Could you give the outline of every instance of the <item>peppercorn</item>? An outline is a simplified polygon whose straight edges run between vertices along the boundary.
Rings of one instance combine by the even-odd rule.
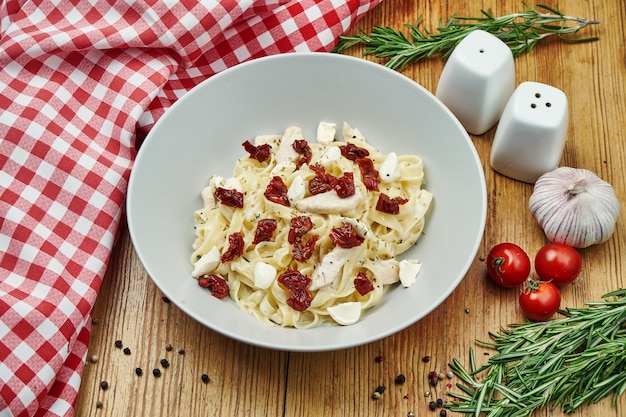
[[[436,400],[437,405],[438,407],[442,407],[443,405],[443,400],[440,398]]]
[[[171,344],[167,344],[165,348],[168,352],[173,350],[173,346]]]
[[[126,355],[130,355],[131,353],[131,352],[130,348],[127,347],[123,349],[123,353]]]
[[[168,360],[166,359],[161,359],[160,363],[163,367],[164,368],[168,368],[170,365]]]
[[[435,410],[437,407],[437,403],[435,401],[431,401],[430,403],[429,401],[429,407],[431,410]]]
[[[115,347],[118,348],[122,348],[123,344],[124,343],[120,340],[116,340],[115,343]]]
[[[99,319],[95,318],[92,318],[92,324],[97,325],[99,323]]]
[[[444,409],[440,411],[439,415],[442,417],[446,417],[447,415],[447,413],[445,409]]]
[[[185,350],[182,348],[181,347],[178,351],[178,352],[180,355],[184,355],[185,354]]]
[[[372,398],[376,400],[378,400],[381,396],[382,395],[378,392],[376,391],[372,394]]]
[[[143,375],[143,371],[142,368],[138,367],[136,369],[135,367],[135,372],[137,376],[141,376]]]
[[[383,362],[384,358],[382,355],[378,355],[375,359],[375,361],[379,363]]]
[[[103,380],[102,382],[101,380],[100,386],[102,390],[107,390],[109,387],[109,383],[107,381]]]
[[[96,355],[92,355],[90,358],[90,362],[92,363],[96,363],[98,360],[98,356]]]
[[[407,417],[415,417],[415,413],[413,411],[409,411],[407,414]]]
[[[208,375],[206,374],[202,374],[201,377],[202,382],[206,384],[208,384],[210,381],[210,379]]]
[[[401,374],[399,374],[396,378],[395,380],[396,384],[404,384],[406,382],[406,378],[405,375]]]
[[[161,370],[157,368],[154,368],[152,372],[155,377],[160,377],[161,375]]]
[[[381,394],[386,390],[386,386],[385,385],[381,385],[377,387],[375,391]]]
[[[424,356],[422,359],[423,362],[426,363],[430,361],[431,357],[429,356]]]
[[[97,401],[96,404],[96,408],[100,409],[103,408],[103,404],[102,401]]]

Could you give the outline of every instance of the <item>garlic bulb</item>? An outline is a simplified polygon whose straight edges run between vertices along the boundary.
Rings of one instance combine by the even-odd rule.
[[[542,227],[548,239],[553,242],[563,243],[578,248],[583,248],[607,241],[613,233],[620,211],[620,205],[612,186],[589,170],[566,167],[561,167],[544,174],[536,181],[529,203],[530,211]]]

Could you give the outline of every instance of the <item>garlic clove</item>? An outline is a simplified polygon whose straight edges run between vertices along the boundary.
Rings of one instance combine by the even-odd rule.
[[[536,182],[534,190],[529,201],[529,210],[542,227],[549,241],[563,243],[578,248],[583,248],[607,241],[613,233],[620,211],[620,205],[612,186],[589,170],[566,167],[561,167],[542,175]]]

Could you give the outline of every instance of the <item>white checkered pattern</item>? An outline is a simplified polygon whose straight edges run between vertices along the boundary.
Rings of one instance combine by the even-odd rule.
[[[193,0],[95,1],[73,0],[0,0],[0,416],[72,416],[89,339],[91,313],[117,232],[128,179],[139,141],[170,105],[204,79],[237,63],[266,55],[296,51],[330,51],[339,36],[382,0],[253,0],[241,1]]]

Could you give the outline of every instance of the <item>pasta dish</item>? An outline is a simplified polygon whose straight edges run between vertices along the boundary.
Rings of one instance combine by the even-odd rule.
[[[413,246],[424,230],[425,217],[434,196],[423,187],[424,173],[421,158],[416,155],[385,154],[369,144],[359,130],[344,122],[342,130],[343,140],[337,140],[335,124],[321,122],[318,127],[316,139],[307,141],[300,127],[288,127],[282,135],[262,135],[243,143],[242,156],[236,162],[231,178],[213,176],[201,193],[203,207],[194,212],[196,238],[191,256],[192,276],[218,298],[230,297],[244,311],[266,325],[305,328],[327,323],[349,325],[358,321],[364,311],[376,305],[388,287],[397,283],[406,287],[414,283],[421,265],[416,259],[399,260],[398,256]]]

